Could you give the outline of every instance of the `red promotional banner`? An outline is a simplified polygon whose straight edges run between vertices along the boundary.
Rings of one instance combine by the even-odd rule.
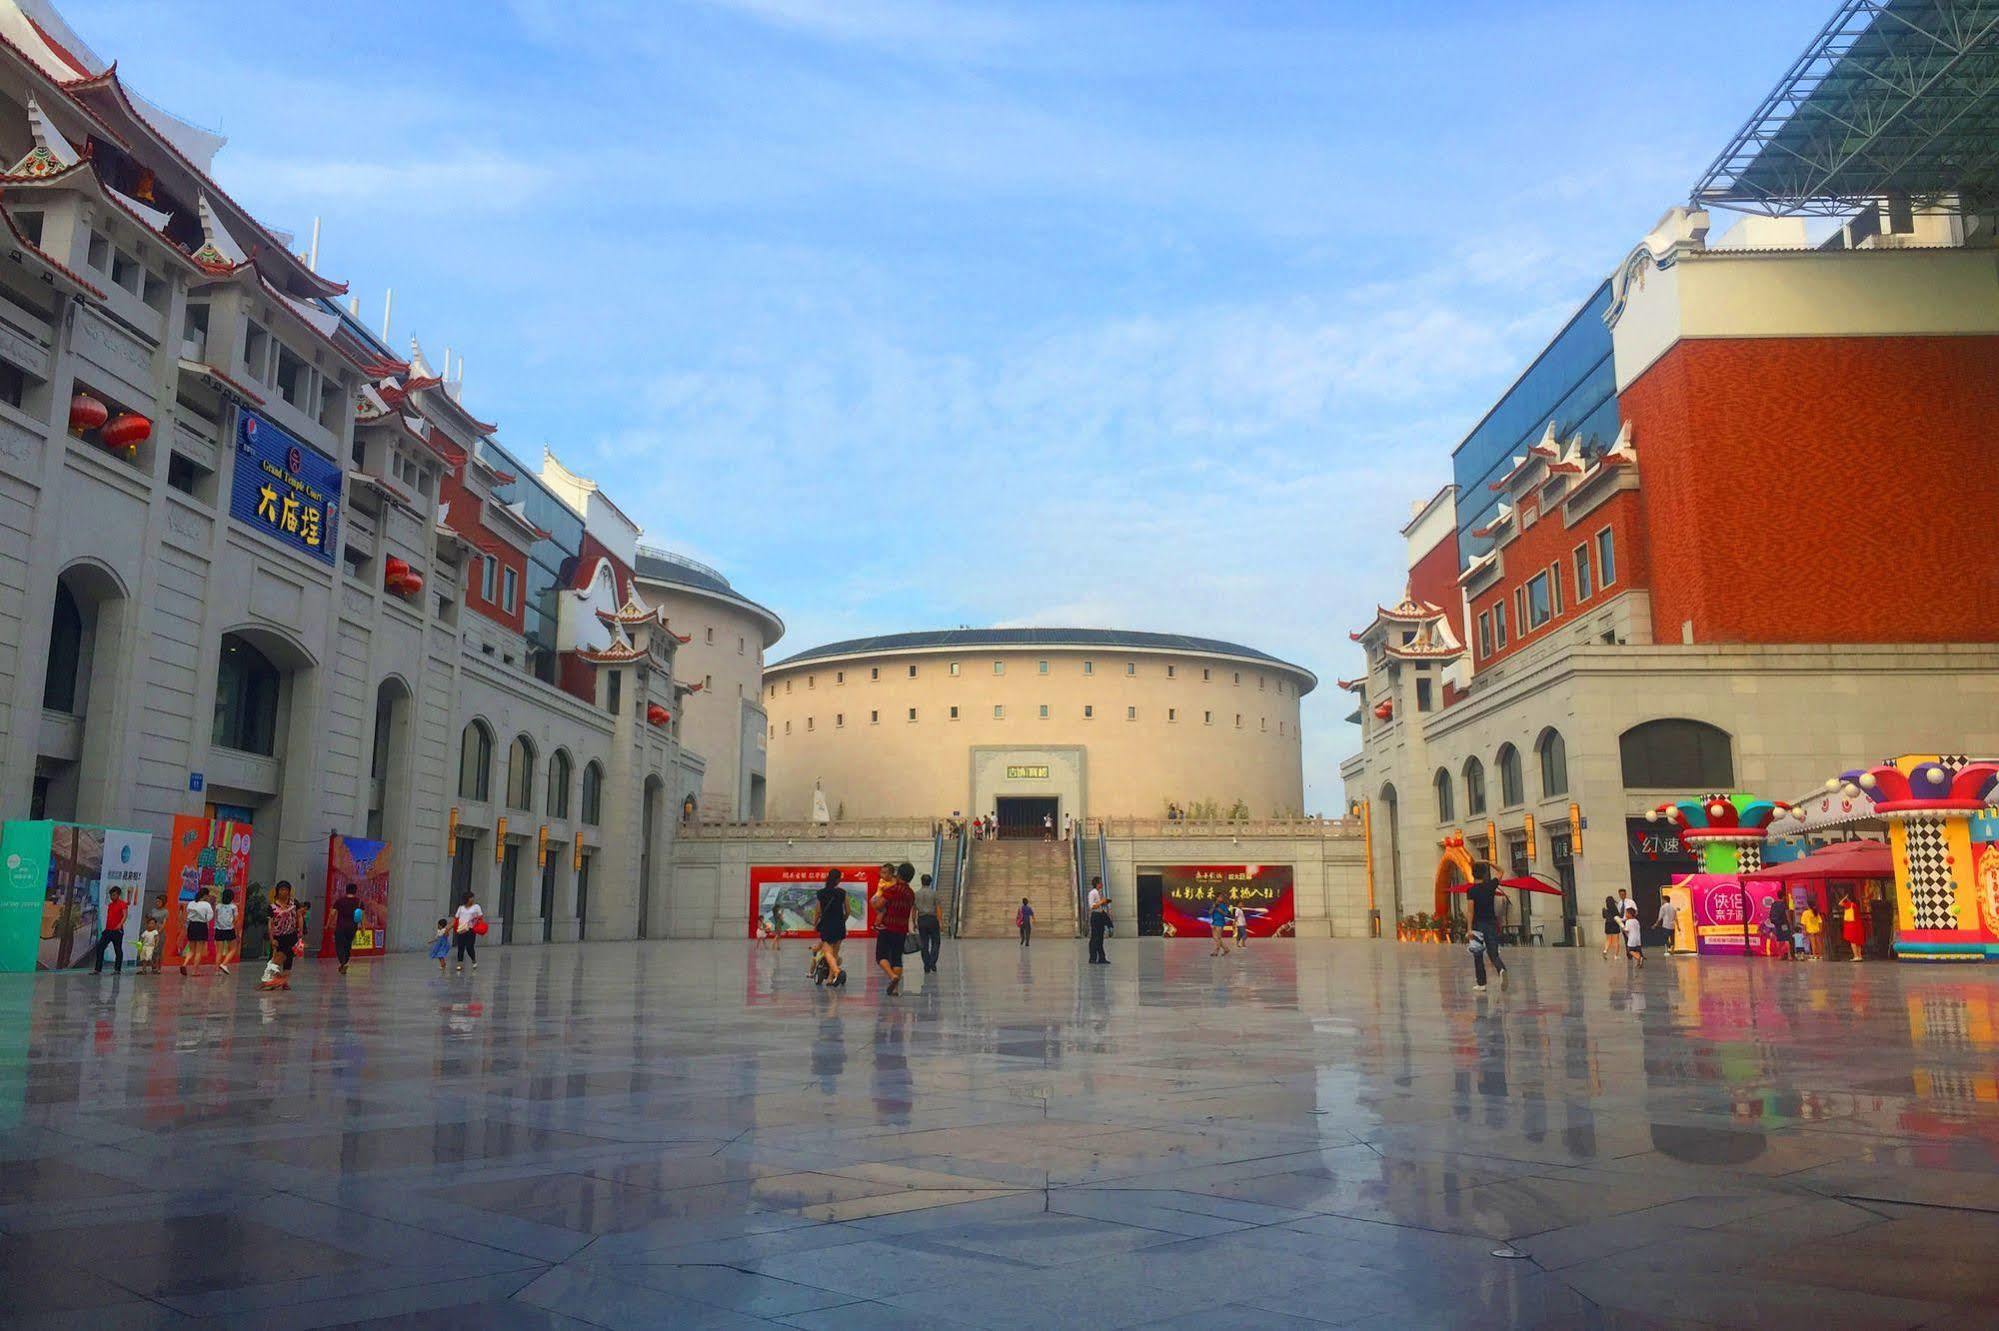
[[[322,934],[318,957],[335,957],[334,934],[339,915],[360,911],[352,952],[353,956],[378,956],[385,953],[388,939],[387,912],[391,850],[389,843],[334,834],[330,835],[324,911],[320,921]],[[359,906],[340,906],[349,885],[355,886]]]
[[[212,900],[219,901],[224,890],[232,890],[237,907],[239,939],[248,925],[247,892],[252,835],[251,824],[175,814],[169,844],[167,881],[164,889],[169,898],[166,923],[162,931],[162,956],[178,960],[185,936],[185,909],[202,886],[212,888]],[[132,917],[142,931],[145,917],[154,907],[150,897],[143,903],[132,903]],[[133,926],[128,926],[128,936],[138,936]]]
[[[1294,932],[1294,866],[1284,865],[1169,865],[1158,868],[1162,881],[1162,933],[1168,937],[1210,937],[1209,912],[1217,898],[1232,912],[1239,905],[1245,912],[1249,937],[1291,936]]]
[[[817,937],[813,922],[816,897],[832,867],[841,870],[841,885],[848,891],[848,936],[870,936],[872,931],[867,902],[878,884],[879,866],[855,865],[826,866],[754,865],[749,867],[749,905],[748,936],[756,936],[759,919],[769,920],[776,912],[780,937]]]

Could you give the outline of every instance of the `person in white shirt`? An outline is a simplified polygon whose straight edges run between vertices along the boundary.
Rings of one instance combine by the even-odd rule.
[[[1044,814],[1043,826],[1044,828],[1044,840],[1050,841],[1054,840],[1054,822],[1052,814]]]
[[[460,906],[454,912],[453,939],[457,958],[456,971],[463,974],[468,958],[475,972],[477,967],[476,949],[477,925],[483,918],[483,910],[475,901],[473,892],[469,890],[464,893]]]
[[[1627,959],[1635,959],[1640,969],[1644,967],[1644,956],[1642,934],[1642,928],[1635,905],[1627,905],[1623,928]]]
[[[1668,934],[1666,949],[1669,955],[1673,952],[1675,943],[1678,908],[1672,898],[1663,895],[1655,926]]]
[[[212,941],[211,928],[216,912],[215,904],[210,899],[211,888],[200,887],[195,897],[185,908],[185,933],[179,970],[183,976],[188,975],[190,962],[198,969],[197,950],[206,950]]]
[[[219,954],[216,967],[220,973],[231,974],[231,964],[240,959],[241,945],[238,923],[240,911],[233,888],[224,888],[220,902],[215,908],[214,923],[214,947]]]
[[[1088,900],[1089,926],[1089,963],[1109,965],[1109,961],[1105,948],[1105,935],[1111,927],[1110,899],[1105,891],[1100,877],[1092,877]]]
[[[1240,952],[1246,946],[1247,934],[1247,916],[1244,907],[1238,904],[1233,907],[1232,918],[1232,924],[1235,937],[1236,950]]]

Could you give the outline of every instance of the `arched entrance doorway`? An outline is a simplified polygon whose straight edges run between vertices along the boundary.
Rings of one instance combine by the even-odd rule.
[[[1454,834],[1445,838],[1441,855],[1435,872],[1433,913],[1440,917],[1450,912],[1451,888],[1470,881],[1473,875],[1473,862],[1465,848],[1462,836]]]

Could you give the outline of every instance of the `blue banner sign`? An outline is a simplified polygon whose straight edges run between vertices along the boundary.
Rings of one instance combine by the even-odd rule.
[[[239,410],[230,515],[281,543],[332,565],[337,547],[337,523],[343,476],[340,466],[257,413]]]

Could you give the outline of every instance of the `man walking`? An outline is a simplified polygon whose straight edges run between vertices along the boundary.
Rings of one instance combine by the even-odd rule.
[[[1109,965],[1108,957],[1105,949],[1105,936],[1111,926],[1110,899],[1103,889],[1101,877],[1092,877],[1088,899],[1089,921],[1089,963]]]
[[[1016,912],[1015,921],[1019,933],[1020,945],[1024,948],[1030,946],[1032,926],[1035,913],[1027,898],[1023,897]]]
[[[877,964],[889,980],[886,990],[888,997],[900,994],[903,975],[902,956],[915,904],[911,880],[914,875],[913,865],[904,863],[895,867],[894,876],[880,883],[871,904],[877,909],[876,948]]]
[[[1654,926],[1666,934],[1665,950],[1668,955],[1672,955],[1675,949],[1678,908],[1672,898],[1662,894],[1660,909]]]
[[[114,886],[109,890],[103,927],[96,942],[94,973],[101,974],[104,967],[104,955],[107,948],[113,949],[116,958],[114,975],[122,975],[124,927],[130,905],[123,898],[122,889]]]
[[[1474,940],[1483,944],[1473,950],[1475,977],[1474,992],[1484,992],[1487,987],[1486,971],[1488,959],[1498,973],[1501,987],[1506,988],[1506,968],[1500,956],[1499,926],[1496,899],[1499,891],[1490,866],[1482,864],[1476,867],[1473,882],[1466,888],[1471,907],[1471,930]]]
[[[338,962],[338,972],[343,975],[348,973],[356,936],[360,928],[363,912],[355,883],[349,883],[340,899],[335,903],[333,923],[335,956]]]
[[[939,912],[938,893],[930,874],[923,874],[914,895],[916,924],[924,973],[935,973],[941,950],[941,922]]]

